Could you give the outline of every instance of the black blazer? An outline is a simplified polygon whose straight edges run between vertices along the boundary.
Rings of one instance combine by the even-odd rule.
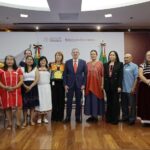
[[[110,82],[109,71],[109,64],[110,62],[106,63],[104,65],[104,87],[105,91],[107,91],[111,88],[113,90],[117,90],[119,86],[121,88],[122,88],[123,72],[123,63],[121,62],[116,62],[114,65],[113,71],[112,74],[111,80]]]

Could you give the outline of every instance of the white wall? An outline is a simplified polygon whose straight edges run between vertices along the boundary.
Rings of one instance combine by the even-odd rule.
[[[108,55],[109,51],[113,50],[117,51],[119,55],[121,60],[123,60],[124,50],[124,33],[122,32],[117,33],[113,32],[0,32],[0,59],[4,59],[5,56],[9,54],[16,56],[23,52],[24,50],[28,48],[30,44],[37,44],[38,42],[43,45],[43,49],[42,49],[41,53],[47,57],[49,61],[54,61],[54,55],[57,50],[59,50],[63,51],[65,58],[65,60],[71,58],[71,52],[72,48],[78,48],[80,51],[80,58],[84,59],[87,61],[91,60],[90,59],[89,54],[90,50],[95,49],[99,52],[100,52],[100,48],[99,46],[102,41],[103,40],[106,44],[106,54]],[[32,48],[34,54],[34,50],[32,46]]]

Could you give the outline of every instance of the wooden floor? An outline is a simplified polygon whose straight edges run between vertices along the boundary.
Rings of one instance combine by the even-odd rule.
[[[150,128],[146,128],[142,127],[140,123],[135,123],[137,124],[133,126],[129,126],[126,124],[121,123],[118,125],[112,125],[108,124],[103,121],[100,121],[96,124],[89,124],[84,121],[88,118],[83,115],[83,120],[82,124],[76,124],[73,117],[70,124],[66,124],[55,122],[47,124],[33,126],[29,126],[21,130],[13,128],[13,130],[9,131],[3,128],[3,124],[1,119],[0,126],[0,150],[150,150]]]

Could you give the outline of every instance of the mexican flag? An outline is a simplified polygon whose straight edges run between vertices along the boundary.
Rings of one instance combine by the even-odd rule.
[[[107,61],[107,60],[105,48],[105,43],[101,43],[101,50],[99,59],[103,64],[108,62]]]
[[[34,45],[35,52],[34,61],[37,66],[38,64],[38,63],[41,53],[40,55],[41,51],[40,53],[42,45]]]

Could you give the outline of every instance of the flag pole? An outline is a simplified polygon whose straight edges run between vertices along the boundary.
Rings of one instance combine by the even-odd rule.
[[[105,49],[106,45],[106,44],[102,39],[102,42],[100,44],[100,48],[101,50],[99,59],[102,63],[106,63],[107,61]]]

